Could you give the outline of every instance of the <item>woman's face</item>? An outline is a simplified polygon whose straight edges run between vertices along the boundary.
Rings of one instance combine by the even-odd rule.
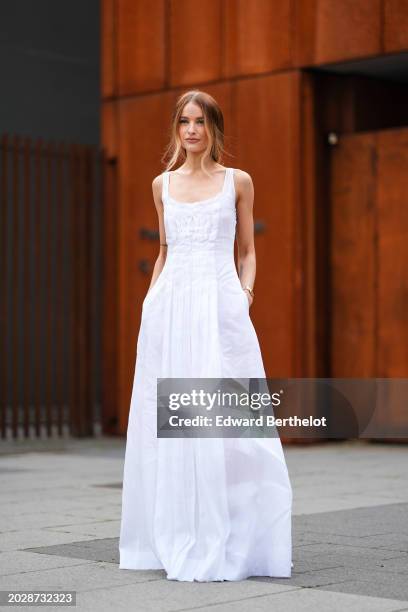
[[[179,120],[179,134],[182,146],[185,148],[186,152],[190,151],[194,153],[203,151],[207,148],[208,138],[204,125],[205,121],[203,113],[200,107],[193,102],[188,102],[184,107]]]

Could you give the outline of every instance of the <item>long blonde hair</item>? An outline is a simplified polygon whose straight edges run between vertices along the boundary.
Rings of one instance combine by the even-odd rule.
[[[165,172],[171,169],[179,162],[182,163],[187,157],[185,149],[182,146],[178,131],[179,125],[179,121],[185,106],[188,102],[193,102],[201,108],[204,116],[204,124],[208,139],[208,145],[201,159],[201,166],[204,173],[209,174],[205,169],[203,163],[208,158],[220,163],[224,152],[224,120],[222,112],[217,102],[212,96],[205,92],[198,90],[190,90],[181,95],[177,100],[173,113],[170,129],[170,140],[162,157],[162,162],[166,164]]]

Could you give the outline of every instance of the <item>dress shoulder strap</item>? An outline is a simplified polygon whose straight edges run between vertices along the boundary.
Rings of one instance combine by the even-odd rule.
[[[169,171],[166,171],[162,173],[162,199],[168,197],[169,183]]]
[[[234,168],[227,167],[226,172],[227,172],[226,179],[226,191],[235,191],[234,180]]]

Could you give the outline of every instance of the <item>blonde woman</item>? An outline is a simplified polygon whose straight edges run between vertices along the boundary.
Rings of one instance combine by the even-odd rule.
[[[216,101],[207,93],[194,90],[180,96],[174,110],[170,142],[164,156],[168,161],[165,171],[153,180],[152,191],[159,222],[160,248],[149,289],[143,303],[127,435],[122,501],[122,517],[120,537],[120,568],[133,570],[162,569],[169,580],[192,581],[242,580],[250,576],[291,577],[291,522],[292,490],[279,437],[257,438],[157,438],[157,378],[265,378],[265,373],[258,340],[249,312],[253,299],[256,268],[253,225],[254,184],[246,171],[222,166],[224,128],[223,115]],[[234,241],[238,244],[239,270],[237,274],[234,259]]]

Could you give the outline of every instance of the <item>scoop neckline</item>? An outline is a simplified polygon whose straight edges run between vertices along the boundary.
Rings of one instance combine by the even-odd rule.
[[[230,169],[226,166],[224,180],[222,188],[218,193],[210,197],[203,200],[198,200],[190,202],[184,202],[177,200],[170,195],[169,190],[169,181],[167,184],[167,198],[176,203],[182,205],[192,206],[193,205],[206,203],[211,201],[223,195],[226,189],[228,170]],[[168,171],[168,179],[170,176],[170,171]]]

